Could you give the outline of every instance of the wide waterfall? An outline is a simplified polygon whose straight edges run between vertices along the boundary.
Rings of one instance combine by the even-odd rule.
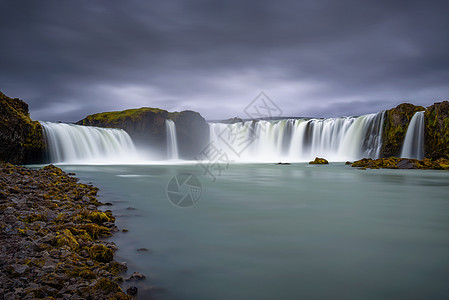
[[[176,160],[179,159],[178,148],[176,130],[175,123],[171,120],[167,119],[165,125],[166,123],[167,148],[167,155],[168,159]]]
[[[129,162],[136,159],[136,150],[130,137],[124,130],[93,127],[61,123],[40,122],[43,127],[46,140],[49,152],[49,158],[52,163],[100,163],[123,162]]]
[[[323,157],[332,161],[342,161],[359,159],[365,157],[378,158],[382,144],[382,134],[385,111],[374,114],[370,114],[357,117],[348,117],[321,119],[288,119],[272,121],[261,120],[240,122],[234,124],[210,123],[210,135],[211,145],[223,152],[230,161],[266,162],[287,161],[308,161],[318,157]]]
[[[424,111],[420,111],[415,113],[411,120],[407,130],[402,149],[401,157],[405,158],[422,159],[424,158]]]

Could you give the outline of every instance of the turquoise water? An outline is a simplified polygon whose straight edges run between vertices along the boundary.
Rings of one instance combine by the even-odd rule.
[[[254,164],[232,165],[213,181],[202,174],[202,169],[196,165],[73,166],[67,165],[61,166],[66,172],[75,172],[85,183],[90,181],[101,189],[100,201],[113,203],[109,208],[118,216],[117,225],[130,231],[117,233],[112,239],[118,246],[117,259],[128,263],[130,272],[137,271],[147,274],[147,281],[138,285],[140,300],[150,297],[147,285],[162,287],[166,291],[155,294],[156,298],[169,299],[449,299],[449,172],[414,170],[360,170],[338,163],[326,166],[299,164],[288,165]],[[167,198],[167,185],[171,178],[178,173],[194,173],[202,183],[202,194],[198,204],[189,208],[177,208]],[[137,248],[149,248],[147,252],[137,252]]]

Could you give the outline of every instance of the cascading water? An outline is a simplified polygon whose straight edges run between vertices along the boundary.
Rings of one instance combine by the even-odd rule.
[[[415,113],[412,118],[408,127],[404,141],[401,153],[401,157],[405,158],[422,159],[424,158],[424,111],[420,111]]]
[[[232,124],[210,123],[210,141],[215,147],[224,151],[232,161],[264,161],[268,162],[279,161],[308,161],[318,156],[334,161],[342,161],[359,159],[365,157],[378,158],[380,153],[384,117],[385,111],[374,114],[365,115],[358,117],[349,117],[322,119],[291,119],[272,121],[249,121]]]
[[[49,152],[49,158],[52,163],[80,163],[125,162],[129,162],[137,157],[136,150],[132,141],[128,134],[124,130],[116,129],[102,128],[61,123],[44,122],[40,122],[43,128]]]
[[[178,148],[177,140],[176,129],[175,123],[171,120],[166,119],[166,126],[167,146],[167,155],[168,159],[176,160],[179,159]]]

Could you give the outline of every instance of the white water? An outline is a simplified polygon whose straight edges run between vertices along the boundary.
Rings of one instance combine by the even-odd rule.
[[[424,158],[424,111],[420,111],[415,113],[411,120],[407,130],[402,149],[401,157],[405,158],[422,159]]]
[[[40,122],[43,127],[46,140],[49,152],[49,158],[51,163],[105,163],[103,162],[113,163],[134,162],[137,158],[137,154],[133,143],[130,137],[124,130],[116,129],[102,128],[61,123]]]
[[[166,126],[167,146],[167,155],[168,159],[176,160],[179,159],[178,148],[176,130],[175,123],[171,120],[166,119]]]
[[[359,159],[365,157],[378,158],[381,146],[384,112],[357,117],[349,117],[322,119],[290,119],[274,121],[248,121],[234,124],[210,123],[210,138],[212,145],[225,153],[231,161],[249,162],[304,161],[312,160],[316,157],[323,157],[332,161],[342,161]]]

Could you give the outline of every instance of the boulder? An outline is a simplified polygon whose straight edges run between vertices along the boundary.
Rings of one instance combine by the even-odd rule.
[[[316,157],[314,161],[310,161],[309,164],[329,164],[329,162],[324,158],[322,158]]]

